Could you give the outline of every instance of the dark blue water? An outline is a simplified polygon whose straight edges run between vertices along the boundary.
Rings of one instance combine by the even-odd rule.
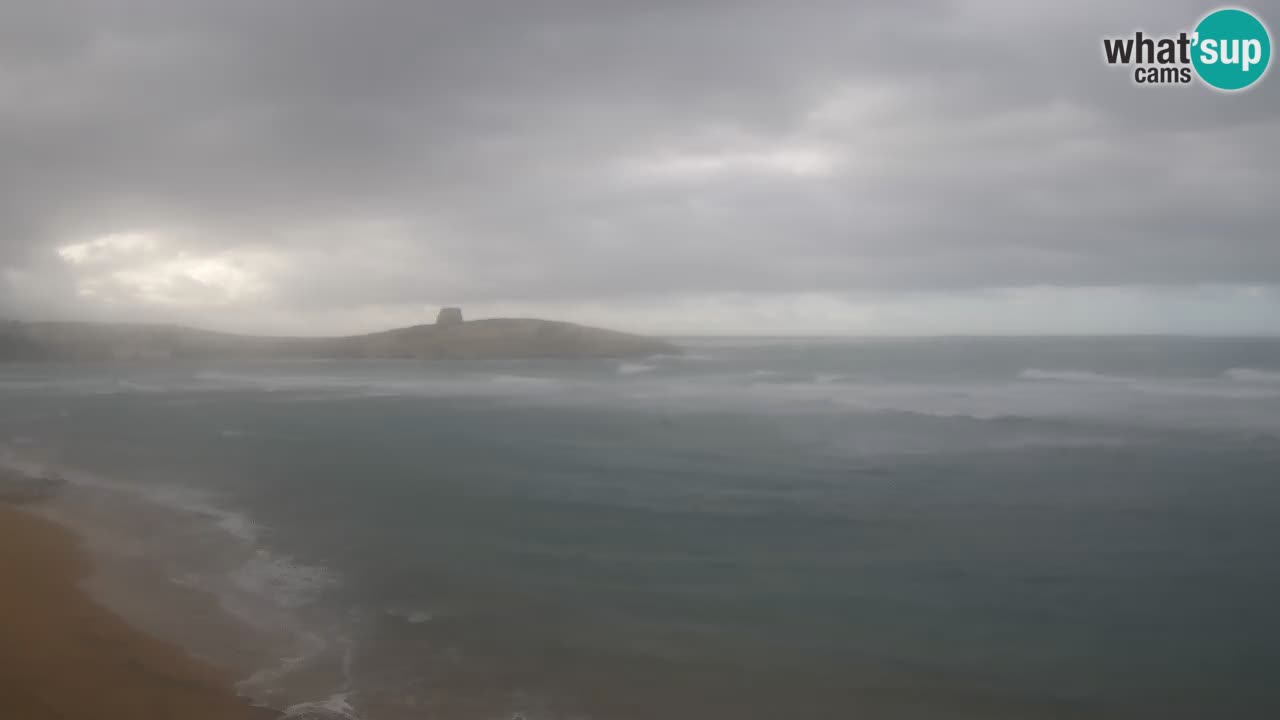
[[[1121,338],[888,341],[689,341],[689,356],[630,362],[507,362],[472,365],[393,363],[277,363],[207,367],[12,366],[0,370],[0,434],[14,459],[35,459],[149,498],[188,498],[160,505],[211,517],[222,530],[243,517],[255,554],[232,570],[241,590],[259,592],[331,642],[268,679],[284,688],[324,688],[335,701],[368,718],[1036,718],[1265,716],[1280,709],[1280,408],[1280,341]]]

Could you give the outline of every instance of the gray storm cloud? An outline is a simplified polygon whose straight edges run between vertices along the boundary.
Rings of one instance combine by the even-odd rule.
[[[1140,87],[1101,59],[1102,36],[1186,30],[1210,8],[1190,2],[716,2],[296,2],[53,2],[0,5],[0,315],[28,318],[164,319],[235,329],[305,332],[363,329],[421,319],[436,305],[461,303],[490,313],[549,314],[661,332],[814,331],[1280,331],[1279,285],[1280,87],[1273,76],[1246,93],[1225,96],[1200,87]],[[1280,2],[1252,3],[1263,20],[1280,18]]]

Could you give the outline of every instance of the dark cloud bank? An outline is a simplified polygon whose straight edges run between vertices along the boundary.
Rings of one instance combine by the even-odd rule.
[[[1198,86],[1142,88],[1100,59],[1102,36],[1188,29],[1210,7],[1184,2],[648,2],[434,2],[240,1],[50,2],[0,4],[0,316],[175,320],[229,329],[310,333],[371,328],[429,318],[439,304],[464,304],[480,314],[550,315],[660,332],[1280,332],[1280,81],[1273,73],[1249,92],[1226,95]],[[1267,21],[1280,19],[1280,2],[1250,4]]]

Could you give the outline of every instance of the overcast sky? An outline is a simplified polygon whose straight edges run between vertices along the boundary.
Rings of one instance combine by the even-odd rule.
[[[1280,333],[1280,79],[1275,70],[1247,92],[1225,95],[1202,86],[1136,87],[1130,71],[1103,64],[1102,37],[1189,30],[1214,5],[1180,1],[706,0],[480,0],[377,2],[322,0],[0,1],[0,317],[174,321],[228,330],[309,334],[360,331],[431,320],[440,304],[460,304],[470,317],[517,315],[566,319],[654,333],[918,333],[1121,332]],[[1247,3],[1274,30],[1280,22],[1280,0]]]

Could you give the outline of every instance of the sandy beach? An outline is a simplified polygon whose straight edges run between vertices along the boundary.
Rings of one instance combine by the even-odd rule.
[[[25,720],[228,720],[272,718],[277,714],[248,707],[230,690],[233,678],[136,629],[90,599],[78,586],[89,567],[74,535],[51,522],[9,507],[0,506],[0,691],[4,701],[1,716]]]

